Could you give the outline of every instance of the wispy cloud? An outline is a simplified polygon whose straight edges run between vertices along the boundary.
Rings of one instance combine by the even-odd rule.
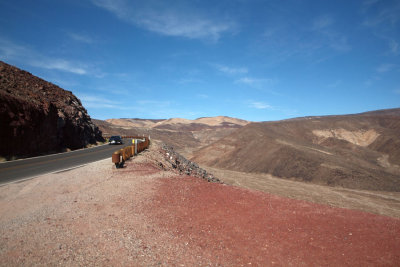
[[[244,74],[248,73],[248,69],[243,67],[231,67],[224,65],[218,64],[213,65],[221,72],[227,74],[231,75],[240,74]]]
[[[392,91],[396,94],[400,95],[400,89],[398,89],[396,90]]]
[[[239,83],[251,86],[258,86],[262,85],[271,84],[274,82],[272,79],[260,79],[248,77],[244,77],[235,81],[235,83]]]
[[[294,31],[293,24],[284,20],[280,21],[279,26],[273,26],[267,29],[262,35],[262,49],[266,50],[274,55],[273,59],[277,61],[283,61],[290,60],[294,58],[302,58],[312,62],[319,63],[326,60],[327,58],[335,56],[338,53],[345,53],[352,49],[349,39],[344,31],[340,31],[336,24],[337,21],[334,16],[327,14],[311,19],[310,23],[298,25]]]
[[[329,15],[325,15],[318,17],[314,20],[313,24],[312,29],[318,36],[323,38],[320,41],[320,47],[327,46],[337,51],[342,52],[350,51],[351,47],[349,44],[347,38],[344,34],[337,31],[333,28],[335,21],[333,17]]]
[[[364,1],[363,12],[367,15],[363,23],[363,24],[370,27],[374,27],[383,24],[391,26],[395,25],[400,19],[400,1],[394,1],[379,0],[375,1]]]
[[[75,64],[71,62],[64,59],[50,58],[42,58],[37,60],[33,59],[29,61],[30,65],[46,69],[57,70],[68,72],[81,75],[87,74],[87,70],[83,67],[79,67]]]
[[[376,71],[380,73],[383,73],[391,71],[396,65],[388,63],[384,63],[386,64],[381,64],[381,65],[377,67]]]
[[[195,39],[210,39],[217,41],[222,33],[230,30],[232,26],[228,23],[220,23],[206,18],[186,16],[182,16],[174,11],[170,11],[167,13],[151,11],[144,16],[137,20],[138,24],[149,30],[168,36],[180,36]]]
[[[254,102],[250,102],[249,104],[249,107],[257,109],[272,109],[272,106],[266,103],[262,102],[257,102],[258,101]]]
[[[28,47],[20,45],[8,40],[0,38],[0,56],[6,60],[19,62],[27,64],[32,66],[41,68],[46,69],[57,70],[71,73],[81,75],[88,74],[87,66],[81,63],[77,63],[72,61],[60,58],[56,58],[43,55]]]
[[[228,19],[221,19],[221,17],[214,17],[210,16],[208,11],[202,11],[186,5],[171,5],[166,2],[156,1],[137,2],[134,3],[123,0],[91,0],[95,5],[104,9],[112,13],[122,20],[150,31],[158,33],[162,35],[170,36],[183,37],[191,39],[204,39],[217,41],[223,33],[234,31],[235,23]]]
[[[399,44],[398,42],[394,40],[390,40],[389,42],[390,52],[395,55],[399,55]]]
[[[205,94],[198,94],[196,95],[198,98],[205,99],[209,98],[209,96]]]
[[[108,98],[96,95],[82,94],[77,93],[77,95],[82,102],[85,107],[90,108],[106,108],[119,109],[123,106],[119,102],[108,99]]]
[[[0,37],[0,55],[4,58],[6,59],[18,57],[23,57],[31,52],[29,48],[21,45],[19,45],[6,39],[4,39]]]
[[[389,48],[388,52],[394,55],[399,55],[399,48],[398,25],[400,21],[400,1],[378,0],[364,1],[363,7],[361,11],[364,17],[363,25],[371,29],[375,36],[384,40],[388,43]]]
[[[69,32],[68,35],[70,38],[78,42],[89,44],[94,43],[94,40],[90,37],[87,35],[75,33]]]

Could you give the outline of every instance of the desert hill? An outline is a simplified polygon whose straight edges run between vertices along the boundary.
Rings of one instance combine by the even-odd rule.
[[[93,124],[90,117],[78,98],[68,91],[24,71],[0,61],[0,156],[7,158],[39,155],[51,152],[61,151],[67,148],[72,149],[81,148],[89,144],[93,144],[103,139],[98,127]]]
[[[194,152],[192,160],[206,166],[214,167],[245,172],[268,173],[278,177],[292,179],[326,185],[346,187],[346,188],[391,191],[400,191],[400,109],[393,109],[343,116],[309,117],[273,122],[252,123],[245,126],[215,142]]]
[[[141,119],[133,119],[124,118],[120,119],[108,119],[105,121],[111,124],[123,127],[131,127],[148,128],[152,128],[157,122],[164,121],[164,120]]]
[[[160,140],[173,146],[181,153],[187,156],[191,156],[192,151],[214,142],[246,125],[250,122],[244,120],[223,116],[216,117],[205,117],[192,120],[178,118],[174,118],[162,120],[144,119],[127,119],[129,118],[120,119],[94,120],[94,121],[105,135],[112,135],[116,134],[123,135],[142,135],[151,136],[151,138]]]
[[[225,116],[217,116],[215,117],[204,117],[193,120],[186,119],[182,118],[175,118],[155,120],[156,119],[130,119],[126,118],[118,119],[108,119],[105,121],[115,125],[125,127],[150,128],[167,129],[176,130],[180,129],[193,130],[216,127],[221,127],[228,128],[226,127],[238,128],[245,125],[250,122],[243,120],[229,117]]]

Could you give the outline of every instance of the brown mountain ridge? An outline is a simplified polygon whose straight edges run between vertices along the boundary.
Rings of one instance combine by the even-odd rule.
[[[391,109],[351,115],[299,118],[274,122],[264,122],[248,124],[217,141],[194,152],[192,160],[206,166],[245,172],[268,173],[278,177],[326,185],[357,189],[392,191],[400,192],[400,109]]]

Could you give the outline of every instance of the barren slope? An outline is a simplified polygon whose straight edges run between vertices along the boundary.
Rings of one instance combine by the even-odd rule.
[[[94,120],[105,135],[113,135],[117,134],[122,135],[150,135],[152,138],[160,140],[173,146],[182,153],[187,156],[191,156],[193,151],[212,143],[229,134],[249,123],[248,121],[222,116],[214,117],[201,118],[194,120],[175,118],[164,120],[125,119],[109,119],[105,121],[98,120]]]
[[[284,178],[288,178],[315,183],[357,189],[393,191],[400,191],[400,109],[372,112],[356,115],[300,118],[284,121],[256,123],[249,124],[216,142],[195,152],[192,160],[208,166],[247,172],[267,173]]]

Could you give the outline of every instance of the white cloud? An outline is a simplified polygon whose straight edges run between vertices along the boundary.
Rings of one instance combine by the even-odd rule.
[[[231,26],[226,23],[220,23],[204,18],[199,18],[188,16],[186,17],[174,12],[170,12],[166,14],[152,11],[136,21],[146,29],[165,35],[174,36],[181,36],[193,39],[198,39],[209,38],[216,41],[220,38],[221,33],[228,31]]]
[[[384,63],[386,64],[381,64],[376,70],[377,72],[382,73],[388,72],[392,70],[395,66],[394,64]]]
[[[237,83],[241,83],[249,85],[252,85],[256,83],[257,81],[258,83],[258,79],[248,78],[250,77],[243,77],[245,78],[241,78],[235,81]]]
[[[124,4],[126,4],[124,0],[92,0],[92,2],[96,5],[109,11],[121,18],[128,16],[127,10],[127,6]]]
[[[76,74],[82,75],[87,74],[87,70],[83,67],[79,67],[75,64],[69,61],[63,59],[49,58],[43,58],[39,60],[37,60],[33,59],[29,61],[30,65],[46,69],[59,70]]]
[[[124,0],[91,0],[94,4],[112,13],[122,20],[126,21],[142,28],[164,35],[170,36],[185,37],[191,39],[205,39],[217,41],[223,33],[232,31],[235,27],[233,21],[209,16],[207,11],[202,12],[191,7],[180,5],[170,5],[169,3],[149,1],[132,3]]]
[[[232,75],[237,74],[244,74],[248,72],[248,69],[246,68],[240,67],[238,68],[226,66],[225,65],[215,64],[215,67],[221,72]]]
[[[235,83],[239,83],[244,84],[251,86],[257,86],[262,85],[274,83],[272,79],[260,79],[248,77],[244,77],[235,81]]]
[[[75,33],[70,32],[69,34],[68,32],[68,36],[72,39],[79,42],[84,43],[90,44],[94,42],[92,38],[86,35]]]
[[[121,106],[119,102],[114,101],[107,98],[96,95],[81,94],[77,93],[78,98],[82,101],[83,105],[87,108],[105,108],[120,109]]]
[[[197,97],[202,99],[206,99],[210,97],[209,96],[205,94],[197,94]]]
[[[252,102],[248,105],[252,108],[261,109],[270,109],[273,107],[268,104],[261,102]]]
[[[43,55],[28,47],[22,46],[11,41],[4,39],[0,39],[0,56],[6,60],[11,61],[15,61],[24,63],[32,66],[46,69],[57,70],[76,74],[81,75],[88,74],[87,66],[83,64],[60,58],[55,58]]]

